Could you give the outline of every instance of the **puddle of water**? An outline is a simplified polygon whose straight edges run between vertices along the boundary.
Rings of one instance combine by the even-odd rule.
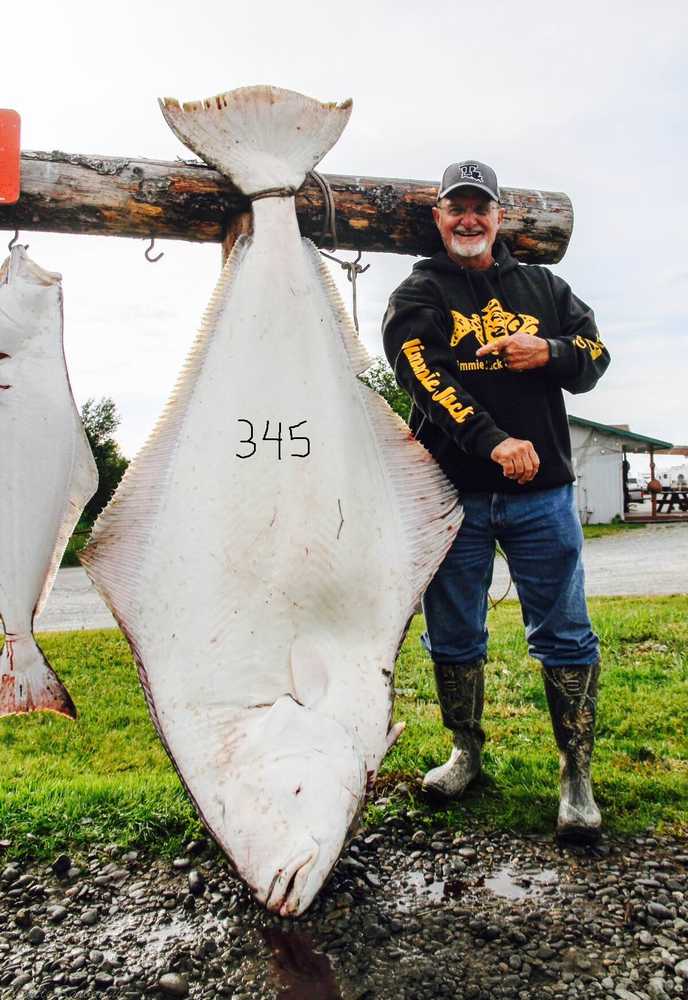
[[[427,882],[423,871],[414,871],[406,875],[400,896],[397,902],[398,908],[405,912],[410,910],[415,905],[439,904],[450,899],[456,899],[471,894],[481,887],[500,897],[514,900],[534,897],[546,888],[557,885],[559,881],[556,871],[547,869],[516,872],[508,868],[503,868],[488,876],[482,876],[470,882],[461,879],[437,880]]]
[[[108,926],[108,935],[115,942],[119,939],[136,940],[140,949],[141,958],[151,958],[160,955],[169,943],[176,942],[191,943],[198,932],[198,927],[172,914],[170,920],[149,925],[133,914],[126,913],[110,918]]]
[[[410,893],[417,897],[423,897],[424,901],[429,902],[440,902],[444,895],[444,882],[438,881],[426,882],[424,875],[421,871],[415,871],[408,874],[405,878],[405,889],[410,891]]]
[[[497,871],[492,875],[484,878],[484,886],[492,893],[503,898],[515,900],[537,895],[543,887],[558,885],[558,876],[556,871],[547,869],[534,872],[522,873],[516,873],[507,867]]]
[[[145,947],[147,951],[159,952],[164,945],[171,939],[181,940],[190,939],[192,935],[184,924],[175,922],[171,922],[168,924],[159,924],[148,929],[146,933]]]
[[[270,965],[273,984],[280,988],[280,1000],[342,1000],[328,957],[315,951],[311,939],[303,934],[283,931],[275,927],[262,928],[260,933],[271,951]]]
[[[426,882],[424,875],[421,871],[415,871],[406,875],[403,889],[405,894],[397,902],[398,907],[405,911],[411,909],[410,897],[425,904],[440,903],[448,899],[459,898],[470,888],[468,883],[460,879],[441,880]]]

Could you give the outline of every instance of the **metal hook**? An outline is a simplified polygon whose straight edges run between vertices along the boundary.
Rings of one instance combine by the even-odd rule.
[[[15,230],[14,236],[10,241],[8,245],[8,250],[12,250],[15,245],[17,244],[19,236],[19,230]],[[28,245],[24,245],[24,249],[28,250]]]
[[[342,267],[346,269],[348,280],[353,283],[354,278],[351,274],[356,275],[364,273],[372,266],[368,264],[362,267],[358,265],[362,257],[362,251],[358,251],[356,259],[351,262],[342,262]]]
[[[160,260],[164,256],[164,252],[160,252],[157,256],[151,257],[150,255],[155,243],[155,238],[150,238],[150,244],[145,251],[145,257],[149,262],[154,263]]]

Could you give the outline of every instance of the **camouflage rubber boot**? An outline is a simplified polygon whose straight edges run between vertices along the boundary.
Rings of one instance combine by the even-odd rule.
[[[435,675],[440,706],[444,725],[453,733],[454,748],[447,762],[427,773],[422,786],[424,793],[446,799],[454,799],[460,797],[470,783],[481,773],[481,751],[485,735],[480,725],[484,699],[484,659],[470,664],[435,664]]]
[[[556,834],[560,839],[581,842],[593,842],[599,839],[601,828],[601,815],[594,799],[590,774],[590,766],[593,749],[599,668],[598,664],[560,668],[543,668],[544,684],[555,737],[560,753],[560,803]]]

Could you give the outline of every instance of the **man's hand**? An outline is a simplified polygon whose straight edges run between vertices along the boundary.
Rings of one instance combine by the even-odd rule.
[[[517,333],[507,336],[502,336],[479,348],[475,357],[480,357],[490,354],[499,355],[505,367],[512,371],[524,371],[546,365],[550,359],[550,350],[549,343],[543,338],[523,333]]]
[[[504,476],[516,480],[521,486],[532,480],[539,470],[540,460],[531,442],[524,440],[509,437],[492,450],[490,457],[493,461],[502,466]]]

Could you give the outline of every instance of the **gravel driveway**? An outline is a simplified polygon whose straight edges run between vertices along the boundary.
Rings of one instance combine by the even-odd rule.
[[[353,840],[332,879],[303,920],[291,921],[269,916],[253,902],[214,851],[197,842],[172,863],[106,847],[77,862],[61,855],[50,865],[6,865],[0,872],[0,997],[28,1000],[63,997],[156,1000],[172,997],[242,1000],[551,1000],[675,1000],[688,994],[688,853],[681,842],[653,837],[608,841],[592,852],[564,853],[547,837],[521,837],[508,833],[438,831],[430,835],[407,817],[391,817],[378,829]]]
[[[688,590],[688,524],[673,525],[654,525],[588,541],[585,546],[585,559],[587,590],[589,595],[654,595],[684,593]],[[46,608],[37,623],[36,631],[55,631],[114,627],[115,623],[82,568],[60,569]],[[493,597],[502,596],[509,582],[505,563],[499,558],[496,563],[492,589]],[[509,596],[516,597],[512,586]]]
[[[202,1000],[480,1000],[677,1000],[688,995],[688,845],[684,840],[650,836],[604,840],[597,850],[561,851],[549,836],[521,836],[484,830],[426,832],[409,811],[356,838],[338,864],[334,876],[305,918],[294,923],[270,917],[257,907],[212,846],[196,842],[172,862],[104,846],[79,859],[55,858],[52,865],[0,863],[0,997],[21,1000],[110,997],[142,1000],[187,997]],[[650,527],[586,542],[585,559],[589,594],[668,594],[687,590],[688,524]],[[81,569],[62,570],[37,630],[65,630],[113,626],[114,622]],[[493,592],[502,595],[508,578],[498,560]]]

